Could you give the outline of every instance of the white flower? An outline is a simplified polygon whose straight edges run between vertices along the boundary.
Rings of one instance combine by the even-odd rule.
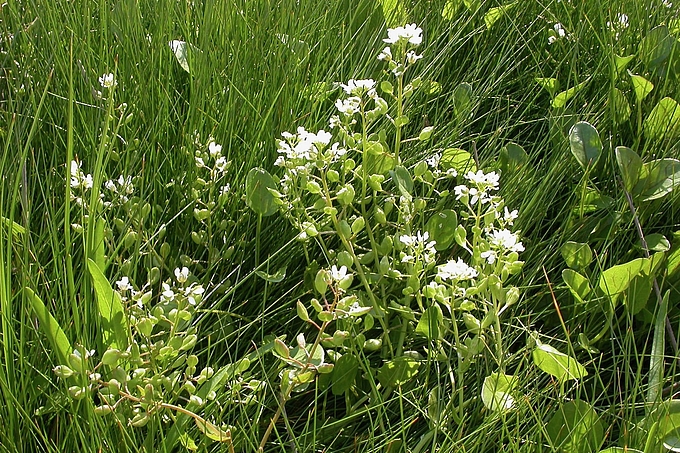
[[[210,156],[214,158],[215,157],[220,154],[221,154],[222,146],[218,144],[213,141],[211,141],[208,146]]]
[[[497,189],[500,177],[497,173],[493,171],[487,174],[480,170],[476,172],[469,171],[464,177],[478,186],[487,186],[488,188]]]
[[[558,37],[562,38],[566,36],[566,32],[561,23],[556,23],[553,27],[553,28],[557,34]]]
[[[216,161],[215,163],[215,167],[220,173],[224,173],[226,170],[228,162],[224,156],[220,156]]]
[[[173,301],[175,297],[175,293],[174,292],[167,283],[162,283],[163,290],[161,294],[161,300],[164,302],[168,302]]]
[[[417,60],[421,59],[423,55],[418,55],[414,52],[413,51],[409,51],[406,55],[406,59],[407,63],[412,65],[413,64],[417,62]]]
[[[117,188],[114,182],[115,181],[109,180],[104,183],[104,187],[108,190],[112,191],[113,192],[117,192]]]
[[[513,225],[514,219],[515,221],[518,217],[518,212],[517,210],[509,211],[507,207],[505,207],[504,210],[504,221],[509,225]]]
[[[439,163],[441,159],[441,153],[436,153],[434,154],[425,160],[429,166],[434,169],[438,168]]]
[[[220,196],[223,196],[228,194],[230,190],[230,184],[228,183],[226,184],[220,188]],[[281,157],[280,155],[279,157]]]
[[[392,60],[392,55],[390,46],[386,46],[378,56],[377,58],[380,60],[388,61],[388,62]]]
[[[119,290],[119,291],[124,292],[133,289],[129,282],[129,277],[125,276],[120,279],[120,280],[116,281],[116,284]]]
[[[343,265],[338,269],[336,265],[331,266],[330,274],[333,281],[338,282],[345,278],[347,274],[347,267]]]
[[[460,258],[455,261],[450,259],[446,264],[439,266],[438,273],[437,275],[444,280],[462,280],[473,279],[479,274],[475,269],[469,266]]]
[[[385,42],[389,44],[394,44],[403,40],[411,44],[416,46],[422,43],[422,29],[416,26],[416,24],[409,24],[403,27],[399,27],[392,29],[388,29],[388,38],[383,40]]]
[[[200,299],[204,291],[203,286],[192,283],[189,287],[185,289],[184,293],[190,305],[195,306]]]
[[[99,82],[103,88],[111,88],[116,86],[117,84],[112,73],[107,73],[109,74],[104,74],[100,77],[99,78]]]
[[[177,268],[174,270],[174,274],[179,284],[180,283],[185,283],[187,280],[189,275],[189,271],[187,267],[186,266],[181,268]]]
[[[372,79],[364,79],[360,80],[350,79],[347,84],[340,84],[340,85],[346,93],[351,95],[360,97],[367,93],[370,97],[375,92],[375,88],[376,82]]]
[[[335,106],[338,111],[344,114],[349,116],[359,112],[360,108],[361,98],[353,96],[343,100],[339,99],[335,101]],[[330,127],[334,127],[332,123]]]
[[[274,165],[277,166],[285,166],[285,159],[284,157],[280,155],[280,157],[279,155],[275,161]]]
[[[70,164],[70,173],[72,178],[79,178],[81,174],[80,168],[82,164],[82,162],[77,162],[73,159]]]
[[[482,252],[480,256],[488,262],[488,264],[494,264],[494,263],[497,259],[497,252],[490,250],[488,251]]]
[[[524,251],[524,246],[519,240],[518,236],[506,229],[498,230],[492,232],[489,238],[489,241],[492,246],[497,248],[504,249],[509,251],[518,252]]]
[[[91,174],[88,174],[82,178],[81,183],[84,189],[91,189],[93,186],[93,178]]]

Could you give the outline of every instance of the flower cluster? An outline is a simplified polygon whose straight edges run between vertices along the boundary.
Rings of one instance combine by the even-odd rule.
[[[496,172],[491,172],[486,174],[480,170],[476,172],[470,171],[463,176],[473,184],[469,185],[459,185],[453,188],[457,199],[461,200],[465,203],[474,206],[479,201],[483,204],[491,202],[498,203],[500,200],[492,195],[491,192],[498,190],[499,176]]]
[[[104,201],[104,206],[109,207],[115,203],[122,204],[129,202],[129,196],[134,193],[135,187],[134,188],[132,177],[128,176],[120,175],[117,180],[109,180],[104,183],[104,187],[109,191],[110,196],[113,201]]]
[[[435,262],[436,250],[435,248],[436,242],[430,240],[429,233],[419,231],[414,235],[401,235],[399,238],[400,242],[406,246],[407,252],[402,252],[401,257],[401,263],[413,263],[417,260],[422,259],[425,264],[429,264]]]
[[[418,54],[411,48],[419,46],[422,42],[422,29],[413,24],[410,24],[403,27],[399,27],[392,29],[388,29],[388,38],[382,40],[386,43],[394,45],[398,48],[395,54],[390,46],[385,47],[380,53],[377,58],[388,63],[390,71],[397,77],[403,75],[407,69],[418,61],[423,56]]]

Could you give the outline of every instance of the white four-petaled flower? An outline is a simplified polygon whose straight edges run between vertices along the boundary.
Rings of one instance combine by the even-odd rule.
[[[388,38],[384,39],[383,41],[389,44],[394,44],[401,41],[405,41],[416,46],[422,44],[422,29],[415,24],[408,24],[403,27],[399,27],[392,29],[388,29]]]
[[[478,271],[467,265],[460,257],[456,260],[449,260],[446,264],[439,266],[437,275],[444,280],[468,280],[477,277]]]

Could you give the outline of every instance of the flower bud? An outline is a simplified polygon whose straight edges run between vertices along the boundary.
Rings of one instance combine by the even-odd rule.
[[[53,370],[53,371],[57,376],[58,377],[62,379],[66,379],[74,375],[75,373],[72,369],[65,365],[57,365]]]

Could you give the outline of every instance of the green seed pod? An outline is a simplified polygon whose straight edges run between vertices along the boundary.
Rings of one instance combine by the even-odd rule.
[[[130,419],[128,423],[132,426],[135,427],[141,427],[145,426],[148,422],[149,418],[148,414],[144,413],[143,413],[135,415],[132,419]]]
[[[117,349],[108,349],[102,356],[101,362],[105,365],[111,366],[115,366],[121,356],[121,351]]]
[[[65,365],[57,365],[53,370],[56,376],[62,379],[66,379],[74,375],[75,374],[74,370]]]
[[[103,405],[99,406],[94,407],[94,414],[98,416],[104,416],[109,414],[113,412],[113,406],[109,405]]]
[[[369,352],[378,351],[381,349],[382,345],[382,340],[380,339],[369,339],[364,341],[363,346],[364,350]]]

